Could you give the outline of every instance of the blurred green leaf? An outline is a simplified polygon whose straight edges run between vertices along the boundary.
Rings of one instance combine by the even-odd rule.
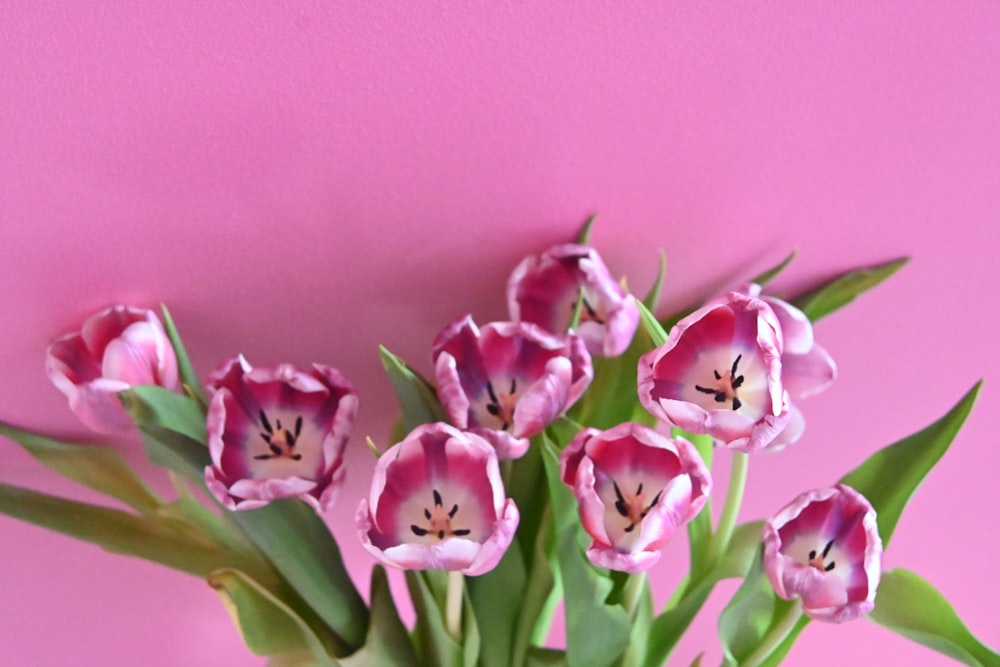
[[[884,545],[888,545],[900,517],[911,496],[923,479],[946,452],[971,410],[982,384],[981,380],[970,389],[946,415],[923,430],[877,452],[841,479],[841,483],[853,488],[866,497],[877,511],[877,519],[880,535]]]
[[[257,509],[235,512],[231,515],[260,550],[268,557],[275,567],[318,615],[352,651],[362,647],[369,620],[368,609],[345,569],[338,545],[326,525],[306,503],[297,499],[281,499]]]
[[[897,633],[967,665],[978,667],[1000,667],[1000,654],[985,646],[969,632],[945,597],[928,582],[914,573],[899,568],[884,572],[878,589],[875,608],[869,618]]]
[[[436,573],[410,570],[405,573],[407,585],[416,615],[415,636],[421,660],[420,664],[437,667],[461,667],[464,663],[462,647],[448,632],[445,622],[444,599],[435,594],[427,577]]]
[[[159,506],[161,501],[116,451],[102,446],[65,443],[0,422],[0,434],[19,444],[32,456],[44,466],[72,480],[110,496],[140,511],[150,511]]]
[[[566,658],[565,651],[535,646],[528,652],[526,663],[527,667],[565,667],[566,663]]]
[[[408,630],[401,620],[391,594],[385,569],[379,564],[373,568],[371,579],[371,611],[370,622],[365,646],[356,653],[341,660],[342,667],[381,667],[389,665],[417,665],[417,658]]]
[[[615,663],[624,652],[629,642],[630,621],[623,606],[606,604],[613,585],[607,572],[593,567],[586,558],[581,542],[582,537],[575,500],[560,478],[558,454],[550,440],[543,438],[543,459],[548,480],[556,532],[556,544],[560,574],[565,595],[567,663],[570,667],[606,667]]]
[[[804,629],[812,621],[809,617],[802,614],[793,628],[784,639],[770,654],[760,665],[760,667],[777,667],[782,663],[794,644],[798,637]]]
[[[687,530],[689,541],[689,558],[691,565],[691,574],[695,579],[700,578],[715,564],[708,562],[708,548],[713,534],[711,501],[709,498],[697,516],[688,523]],[[674,427],[671,431],[673,437],[681,437],[692,443],[698,451],[707,468],[711,470],[713,462],[714,446],[712,437],[707,435],[696,435],[685,432]]]
[[[787,257],[778,264],[751,279],[750,282],[763,287],[784,270],[794,259],[797,252],[793,250]]]
[[[146,385],[134,387],[119,394],[125,408],[140,429],[148,427],[158,427],[175,432],[205,446],[207,442],[206,429],[206,415],[197,401],[188,396],[178,394],[158,386]]]
[[[139,429],[142,439],[145,454],[152,463],[166,468],[200,486],[204,486],[204,469],[211,464],[209,451],[200,443],[176,432],[153,425],[146,425]]]
[[[161,304],[165,331],[173,347],[177,358],[179,375],[182,383],[192,393],[195,400],[203,406],[207,406],[208,402],[203,388],[190,360],[175,324],[166,306]]]
[[[379,346],[380,360],[394,388],[402,413],[405,434],[422,424],[448,421],[437,398],[433,385],[409,367],[406,363],[383,346]]]
[[[576,243],[582,245],[588,245],[589,243],[592,227],[597,217],[597,213],[594,213],[587,219],[581,228],[576,238]]]
[[[848,304],[862,293],[880,284],[908,262],[909,258],[903,258],[873,266],[851,270],[844,273],[816,289],[793,299],[792,303],[806,314],[810,321],[814,322]]]
[[[741,665],[760,644],[777,618],[784,613],[792,602],[778,599],[763,569],[762,558],[762,549],[758,548],[753,562],[743,582],[721,614],[718,621],[719,635],[727,665]]]
[[[526,593],[527,572],[519,541],[515,539],[507,550],[497,567],[483,575],[466,579],[469,596],[482,631],[493,637],[509,637],[513,641],[493,641],[484,643],[481,658],[482,667],[509,667],[518,663],[513,659],[514,640]]]
[[[594,380],[571,414],[579,423],[603,430],[628,421],[636,421],[650,425],[656,420],[637,402],[637,370],[640,357],[654,347],[645,329],[640,328],[636,332],[630,345],[622,355],[612,358],[593,358]],[[569,444],[559,441],[559,445]]]
[[[308,650],[312,654],[315,664],[325,667],[336,667],[338,663],[329,656],[327,647],[305,620],[292,609],[245,573],[230,569],[223,569],[211,573],[206,580],[219,595],[242,636],[246,645],[254,654],[267,656]]]
[[[659,347],[666,343],[668,339],[668,334],[652,312],[641,302],[637,303],[640,313],[640,320],[648,335],[654,348]]]
[[[732,578],[745,578],[748,572],[762,541],[762,536],[764,521],[760,520],[740,524],[735,528],[728,545],[716,567],[715,573],[719,579]]]
[[[655,312],[658,305],[661,292],[666,272],[666,256],[662,249],[659,252],[658,272],[646,296],[642,300],[643,305],[651,312]]]

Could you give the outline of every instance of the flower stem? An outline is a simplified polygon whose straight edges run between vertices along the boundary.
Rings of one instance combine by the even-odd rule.
[[[729,484],[725,501],[720,517],[718,527],[710,542],[708,550],[708,563],[713,566],[728,546],[737,519],[745,488],[748,469],[749,456],[742,452],[734,452],[731,467]]]
[[[462,573],[458,571],[450,571],[448,575],[448,582],[446,600],[446,625],[448,633],[458,642],[461,643],[462,635],[461,626],[463,597],[464,593],[464,577]]]
[[[793,630],[802,617],[801,606],[796,603],[789,606],[786,612],[770,630],[755,650],[741,663],[741,667],[757,667],[765,661]]]

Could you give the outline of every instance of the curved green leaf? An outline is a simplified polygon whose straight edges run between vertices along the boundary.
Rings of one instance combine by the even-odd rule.
[[[646,295],[642,300],[643,305],[651,312],[655,311],[658,305],[661,292],[666,273],[666,256],[662,249],[659,252],[658,271],[653,283]]]
[[[164,328],[174,350],[177,360],[180,379],[182,383],[199,403],[204,407],[208,402],[204,390],[195,371],[169,311],[165,304],[161,304]]]
[[[589,244],[590,235],[592,230],[592,227],[597,217],[597,213],[593,213],[588,218],[583,225],[577,235],[575,242],[581,245],[585,245]]]
[[[422,664],[438,667],[461,667],[464,662],[462,646],[448,632],[445,622],[443,589],[438,595],[434,589],[442,586],[434,586],[431,580],[441,573],[430,571],[419,571],[407,570],[405,574],[408,589],[416,614],[415,637]]]
[[[788,256],[775,266],[765,271],[751,279],[750,282],[763,287],[784,270],[794,260],[797,251],[793,250]]]
[[[203,445],[207,442],[206,429],[206,414],[197,401],[188,396],[178,394],[162,387],[153,385],[145,385],[131,388],[118,394],[125,408],[140,429],[147,427],[157,427],[175,432]]]
[[[883,573],[876,599],[876,606],[869,618],[897,633],[965,664],[977,667],[1000,667],[1000,654],[987,647],[974,637],[962,622],[949,602],[928,582],[914,573],[898,568]]]
[[[640,320],[651,340],[654,348],[662,346],[668,340],[668,333],[650,310],[641,302],[637,302],[640,313]]]
[[[896,260],[870,267],[855,269],[844,273],[818,288],[794,299],[792,303],[805,313],[810,320],[814,322],[848,304],[862,293],[880,284],[908,262],[909,257]]]
[[[413,370],[401,359],[392,353],[384,346],[379,346],[379,353],[382,364],[394,388],[402,412],[404,432],[408,432],[422,424],[448,421],[437,398],[433,385]]]
[[[920,483],[948,449],[971,410],[982,384],[981,380],[970,389],[946,415],[923,430],[876,452],[858,467],[841,479],[841,483],[853,488],[866,497],[876,510],[879,530],[884,546],[888,544],[905,506]]]
[[[385,570],[381,565],[377,565],[372,569],[371,584],[371,617],[365,646],[354,654],[341,660],[342,667],[382,667],[386,665],[417,665],[417,659],[409,632],[401,620],[393,600]]]

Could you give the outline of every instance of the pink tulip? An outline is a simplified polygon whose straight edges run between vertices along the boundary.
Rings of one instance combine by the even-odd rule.
[[[849,487],[839,484],[831,488],[804,493],[766,522],[763,535],[765,570],[777,594],[786,600],[801,597],[804,612],[813,619],[838,623],[854,619],[872,610],[881,573],[882,542],[878,533],[875,510],[863,496]]]
[[[332,505],[344,478],[343,453],[357,410],[358,401],[353,387],[337,369],[316,364],[306,373],[286,364],[270,368],[252,368],[241,355],[231,360],[210,377],[210,388],[213,392],[207,418],[207,434],[212,463],[205,471],[206,483],[213,495],[227,508],[235,510],[254,509],[280,498],[300,497],[319,511],[327,511]]]
[[[363,547],[382,563],[401,569],[426,569],[457,570],[468,575],[479,575],[493,569],[511,543],[519,521],[518,509],[512,500],[505,497],[497,456],[492,446],[482,438],[442,423],[417,426],[405,439],[382,454],[377,462],[369,495],[362,500],[355,518]]]
[[[46,370],[51,381],[68,397],[70,408],[85,425],[94,430],[107,433],[129,429],[133,425],[116,394],[139,385],[159,385],[175,391],[179,389],[177,362],[174,351],[159,319],[153,311],[121,305],[117,305],[94,315],[85,322],[80,332],[67,335],[52,341],[47,352]]]
[[[612,277],[596,250],[586,245],[565,244],[552,247],[543,254],[526,258],[513,272],[508,282],[508,302],[512,320],[533,323],[556,335],[566,333],[583,289],[583,306],[577,332],[585,342],[588,350],[594,356],[614,357],[622,354],[629,346],[639,321],[639,314],[634,297],[626,292]]]
[[[683,319],[671,329],[667,343],[641,357],[638,368],[638,391],[641,404],[659,419],[694,434],[708,434],[728,448],[746,452],[757,451],[769,446],[790,421],[788,396],[781,383],[782,333],[773,310],[763,301],[732,291],[726,297],[712,302]]]
[[[460,429],[471,431],[487,439],[496,449],[500,459],[517,458],[527,450],[530,437],[540,432],[568,409],[585,391],[593,376],[591,360],[581,339],[574,335],[556,337],[529,323],[496,322],[485,325],[480,331],[469,315],[455,321],[439,334],[433,345],[438,397],[452,423]]]
[[[588,558],[595,566],[627,572],[646,570],[658,561],[662,550],[676,529],[695,517],[708,499],[712,485],[710,474],[694,446],[682,438],[671,439],[645,426],[634,423],[624,423],[606,431],[589,428],[581,432],[564,451],[561,457],[562,480],[572,488],[578,500],[581,522],[593,540],[587,551]]]

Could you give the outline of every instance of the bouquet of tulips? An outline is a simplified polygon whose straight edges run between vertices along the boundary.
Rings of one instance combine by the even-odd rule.
[[[903,568],[883,572],[881,558],[911,494],[947,449],[975,402],[977,384],[938,422],[881,450],[825,488],[792,490],[787,504],[766,520],[737,523],[750,457],[796,443],[806,429],[801,400],[824,390],[836,377],[836,364],[814,339],[812,324],[893,274],[905,261],[849,271],[810,292],[783,301],[767,292],[767,285],[793,258],[691,311],[656,317],[662,272],[641,301],[615,280],[589,241],[590,221],[575,240],[523,260],[506,286],[511,320],[478,325],[467,315],[446,326],[429,347],[434,377],[426,378],[384,347],[378,351],[402,407],[388,443],[367,442],[377,460],[370,490],[353,514],[358,538],[376,561],[366,598],[358,591],[322,518],[334,505],[345,474],[344,453],[359,402],[350,380],[330,366],[257,368],[238,355],[200,381],[169,314],[118,305],[90,318],[80,331],[55,340],[48,349],[48,374],[85,425],[102,432],[138,428],[149,460],[170,470],[178,497],[165,501],[112,448],[62,442],[0,423],[0,433],[21,445],[43,464],[124,504],[128,511],[78,502],[0,484],[0,512],[204,578],[222,597],[249,648],[277,667],[314,665],[655,667],[664,664],[718,582],[734,578],[742,582],[718,619],[718,632],[725,665],[777,665],[809,622],[841,623],[866,615],[891,630],[971,665],[1000,665],[1000,655],[974,638],[931,584]],[[646,575],[681,528],[686,530],[690,569],[667,604],[654,605]],[[383,566],[403,570],[416,619],[407,624],[399,615]],[[717,522],[710,511],[713,457],[730,456],[730,477]],[[565,649],[545,647],[558,603],[565,609]]]

